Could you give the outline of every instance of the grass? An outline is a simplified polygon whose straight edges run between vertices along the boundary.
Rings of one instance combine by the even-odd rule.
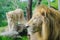
[[[23,38],[16,38],[18,39],[15,38],[3,36],[0,36],[0,40],[28,40],[27,37],[28,36],[23,36]]]
[[[4,36],[0,36],[0,40],[13,40],[13,38]]]
[[[18,38],[16,39],[12,37],[2,36],[0,36],[0,40],[28,40],[27,36],[22,36],[22,38]],[[1,32],[1,31],[5,29],[7,27],[0,27],[0,34]]]
[[[0,34],[1,32],[2,31],[7,27],[0,27]]]

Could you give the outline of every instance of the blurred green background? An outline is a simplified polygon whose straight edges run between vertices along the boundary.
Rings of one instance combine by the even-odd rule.
[[[14,10],[18,7],[24,10],[24,15],[26,18],[26,9],[28,2],[26,1],[14,0],[0,0],[0,33],[2,29],[3,30],[7,25],[6,12],[13,10]],[[58,0],[52,0],[50,4],[52,4],[50,6],[58,10]],[[14,40],[12,38],[4,37],[0,37],[0,40]],[[42,0],[41,4],[48,5],[48,1],[46,0]],[[37,0],[34,0],[32,6],[32,10],[33,10],[37,2]],[[27,40],[27,37],[25,36],[24,35],[22,40]]]

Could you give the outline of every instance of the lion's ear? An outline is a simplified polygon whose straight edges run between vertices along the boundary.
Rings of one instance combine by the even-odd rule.
[[[42,14],[41,15],[45,17],[46,17],[46,12],[42,12]]]

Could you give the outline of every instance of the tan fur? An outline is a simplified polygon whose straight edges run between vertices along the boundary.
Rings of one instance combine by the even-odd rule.
[[[30,36],[30,40],[60,40],[60,12],[52,8],[48,8],[47,6],[41,5],[42,6],[38,6],[34,9],[32,18],[27,22],[27,25],[30,27],[27,28],[28,32],[28,33]]]
[[[24,13],[22,9],[17,9],[6,13],[7,20],[8,22],[8,26],[9,30],[13,30],[14,26],[17,24],[25,24],[26,22],[26,21],[24,17]]]

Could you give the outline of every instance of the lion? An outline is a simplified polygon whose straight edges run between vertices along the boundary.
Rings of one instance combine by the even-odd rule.
[[[31,40],[60,40],[60,12],[59,11],[52,8],[48,8],[47,6],[43,5],[38,5],[33,11],[33,15],[31,19],[27,22],[26,27],[27,27],[28,35],[30,35],[29,38]]]
[[[8,28],[6,29],[10,30],[14,30],[12,29],[16,26],[14,25],[21,24],[25,24],[26,23],[26,19],[24,17],[24,13],[22,9],[15,9],[17,10],[10,11],[6,13],[6,15],[8,23]]]
[[[0,35],[5,36],[14,36],[19,34],[20,37],[20,34],[23,34],[23,32],[26,33],[25,28],[26,19],[25,19],[23,10],[21,9],[15,9],[15,10],[7,12],[6,14],[8,25],[9,26],[5,26],[7,27],[1,32],[3,33],[0,33]]]

